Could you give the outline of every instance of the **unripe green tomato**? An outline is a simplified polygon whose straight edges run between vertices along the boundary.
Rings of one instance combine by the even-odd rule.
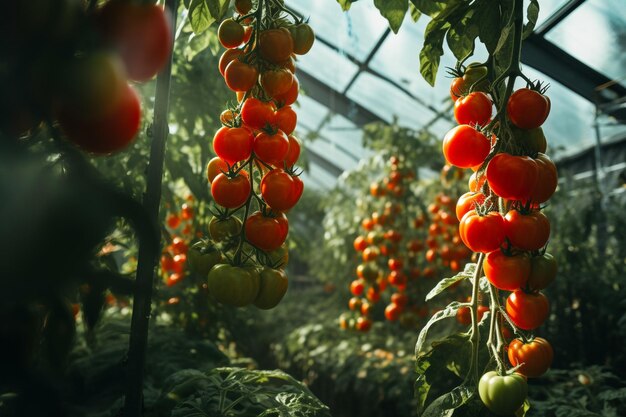
[[[478,389],[480,398],[487,408],[494,413],[503,416],[511,416],[522,406],[527,396],[527,383],[525,378],[521,375],[517,373],[501,376],[495,371],[489,371],[480,378]]]
[[[278,269],[284,270],[288,264],[289,258],[289,254],[288,249],[285,243],[278,248],[272,251],[266,253],[269,259],[271,265]]]
[[[218,264],[212,268],[208,275],[208,289],[218,302],[238,307],[242,307],[251,304],[257,297],[259,290],[259,276],[257,272],[252,269],[224,264]]]
[[[190,249],[187,254],[187,261],[190,269],[198,274],[207,275],[214,266],[222,262],[223,258],[221,252],[217,251],[210,243],[202,242],[196,242]]]
[[[283,271],[265,267],[260,274],[260,289],[257,297],[253,304],[260,309],[270,309],[275,307],[283,299],[288,287],[288,279]]]
[[[216,242],[220,242],[226,240],[231,237],[235,236],[241,232],[242,224],[240,219],[234,216],[224,219],[220,219],[216,217],[212,218],[209,224],[209,232],[212,240]]]
[[[548,253],[543,253],[545,254],[531,258],[531,272],[527,284],[530,290],[537,291],[547,288],[555,279],[557,272],[557,263],[554,257]]]
[[[525,130],[527,129],[522,129],[512,126],[512,131],[513,135],[517,142],[519,144],[529,149],[530,151],[538,153],[545,153],[547,149],[547,141],[545,136],[541,127]]]
[[[469,90],[470,87],[479,80],[487,75],[488,71],[487,67],[479,63],[471,63],[467,68],[463,77],[464,82],[467,89]],[[487,92],[489,89],[489,84],[488,79],[484,78],[485,79],[475,86],[473,91],[478,91]]]
[[[313,44],[315,39],[315,35],[313,29],[307,23],[301,23],[303,24],[295,25],[288,28],[292,36],[294,45],[293,50],[294,54],[302,55],[306,54],[311,48]]]

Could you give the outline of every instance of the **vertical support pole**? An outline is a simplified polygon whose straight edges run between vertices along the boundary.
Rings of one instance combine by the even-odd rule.
[[[138,417],[142,415],[143,401],[143,380],[151,307],[153,282],[159,254],[160,240],[149,244],[142,243],[139,248],[135,290],[134,295],[127,365],[127,385],[123,413],[124,417]],[[150,222],[156,230],[159,230],[158,223],[161,193],[165,146],[169,132],[168,123],[169,101],[174,35],[178,5],[178,0],[166,0],[165,8],[170,20],[170,25],[172,32],[171,53],[169,60],[157,77],[153,130],[149,164],[147,171],[147,185],[143,201],[143,205]]]

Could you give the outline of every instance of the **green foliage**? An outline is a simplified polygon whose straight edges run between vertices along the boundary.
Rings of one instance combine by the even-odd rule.
[[[476,263],[469,263],[465,265],[464,270],[452,277],[443,279],[426,295],[425,300],[428,301],[441,293],[451,286],[463,280],[471,278],[473,275],[476,267]]]
[[[215,369],[205,373],[191,370],[183,370],[176,373],[165,381],[163,392],[159,400],[158,416],[187,416],[191,415],[206,416],[236,416],[279,417],[295,416],[300,417],[331,417],[328,408],[317,399],[303,384],[281,371],[261,371],[227,367]]]
[[[378,9],[383,17],[387,19],[390,27],[394,33],[397,33],[403,21],[406,14],[409,3],[409,0],[374,0],[374,4]]]
[[[221,21],[228,10],[230,0],[191,0],[188,7],[189,13],[189,20],[195,34],[200,34],[207,30],[213,22]]]

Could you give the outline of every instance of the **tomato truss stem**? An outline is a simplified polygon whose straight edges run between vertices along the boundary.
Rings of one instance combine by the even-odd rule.
[[[472,322],[471,333],[472,354],[471,359],[470,367],[468,372],[468,376],[471,376],[472,372],[474,373],[473,377],[476,382],[478,379],[478,365],[479,353],[480,333],[478,327],[478,305],[479,285],[484,257],[485,257],[484,253],[480,253],[476,265],[473,278],[472,296],[471,303],[471,310],[470,308]]]

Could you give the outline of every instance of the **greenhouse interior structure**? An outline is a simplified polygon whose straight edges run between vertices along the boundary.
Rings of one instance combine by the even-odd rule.
[[[625,0],[16,0],[7,0],[0,15],[0,266],[0,417],[193,417],[563,417],[626,417],[626,26]]]

